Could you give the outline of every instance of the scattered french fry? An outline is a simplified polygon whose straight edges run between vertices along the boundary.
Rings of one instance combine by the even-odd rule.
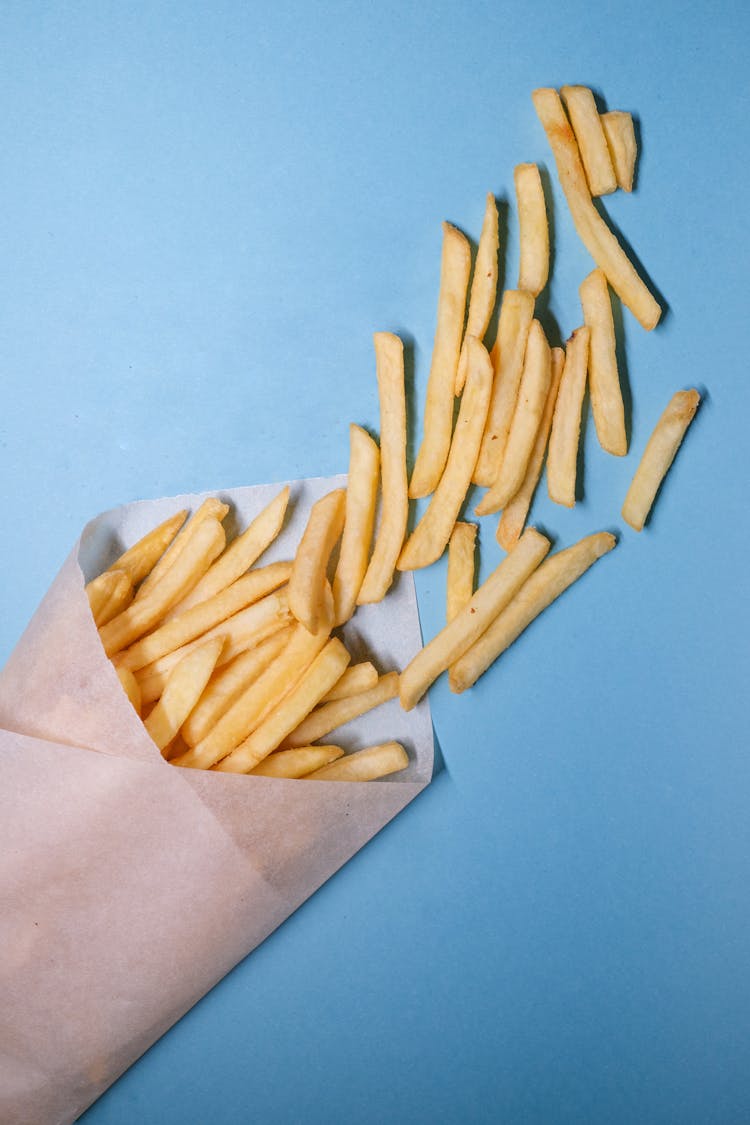
[[[293,779],[302,778],[344,756],[344,749],[334,745],[319,745],[273,752],[250,771],[248,775]]]
[[[380,453],[377,443],[359,426],[352,424],[349,429],[350,443],[350,454],[347,484],[344,528],[336,571],[333,582],[334,622],[337,626],[347,622],[354,612],[367,568],[374,527],[379,479]]]
[[[601,120],[597,109],[592,91],[588,87],[578,86],[563,86],[561,93],[576,140],[591,195],[598,196],[614,192],[617,187],[617,181]]]
[[[116,667],[115,670],[122,687],[135,711],[140,718],[141,712],[141,697],[140,688],[133,674],[129,669]]]
[[[307,776],[306,780],[325,781],[371,781],[400,771],[408,767],[408,756],[402,745],[394,741],[367,748],[347,755]]]
[[[469,487],[484,431],[492,386],[493,370],[488,353],[479,341],[471,336],[468,341],[468,376],[444,473],[427,509],[403,548],[397,564],[399,570],[411,570],[429,565],[442,555]]]
[[[549,232],[544,193],[538,166],[532,163],[517,165],[514,171],[514,179],[518,210],[520,255],[518,290],[530,292],[536,297],[544,288],[547,282],[549,269]]]
[[[474,483],[483,486],[492,486],[501,468],[522,374],[528,335],[534,312],[534,294],[519,290],[505,290],[500,311],[497,340],[491,354],[494,371],[493,387],[485,430],[473,476]]]
[[[107,623],[120,613],[132,601],[134,590],[128,574],[125,570],[115,569],[109,569],[85,586],[92,614],[95,623],[98,628]]]
[[[474,592],[474,588],[477,524],[465,522],[456,522],[449,541],[446,598],[446,619],[449,624],[470,600]]]
[[[547,473],[548,493],[553,502],[572,508],[575,504],[575,494],[582,407],[586,386],[589,346],[589,329],[584,326],[574,331],[567,344],[565,363],[555,408],[547,458]]]
[[[602,556],[616,545],[615,537],[609,533],[603,532],[586,537],[574,545],[547,558],[529,578],[507,607],[498,616],[483,635],[468,649],[452,669],[450,684],[452,690],[460,693],[473,684],[504,650],[508,648],[535,618]]]
[[[332,617],[327,620],[323,616],[326,612],[326,575],[331,554],[343,531],[345,512],[346,490],[337,489],[324,496],[313,504],[306,527],[296,553],[289,582],[289,606],[294,617],[304,625],[310,633],[316,633],[321,626],[331,628],[333,624]]]
[[[109,570],[117,569],[127,573],[133,586],[139,585],[151,571],[172,542],[187,518],[188,511],[184,509],[167,519],[124,552],[112,565]]]
[[[377,683],[379,678],[377,670],[371,662],[367,661],[348,666],[341,678],[326,695],[321,702],[323,704],[337,700],[344,699],[374,687]]]
[[[144,722],[145,728],[159,749],[164,750],[175,737],[183,723],[198,701],[212,673],[222,647],[222,640],[218,638],[203,644],[183,658],[170,675],[163,694]]]
[[[382,492],[381,518],[372,555],[357,598],[357,605],[368,604],[382,600],[392,583],[396,564],[402,547],[408,520],[408,501],[406,455],[406,409],[404,375],[403,344],[398,337],[389,333],[375,333],[374,340],[381,420],[380,449]]]
[[[611,111],[601,114],[601,121],[619,187],[629,193],[632,192],[637,152],[637,146],[632,115],[624,111]]]
[[[552,348],[551,353],[551,382],[542,418],[529,461],[523,483],[513,498],[504,508],[497,527],[496,537],[501,547],[506,551],[510,551],[518,540],[523,530],[534,493],[540,477],[565,360],[565,354],[563,348]]]
[[[428,384],[424,420],[424,432],[409,486],[409,496],[415,498],[427,496],[435,490],[442,474],[450,447],[453,418],[454,395],[463,331],[471,258],[469,243],[463,234],[448,223],[443,223],[443,246],[436,332]]]
[[[603,449],[616,456],[624,456],[627,452],[627,441],[624,417],[624,408],[616,357],[616,341],[611,301],[606,276],[602,270],[597,268],[586,277],[579,287],[579,291],[585,323],[590,332],[589,361],[589,386],[593,416],[599,441]]]
[[[399,676],[397,672],[390,672],[380,677],[375,686],[358,694],[321,705],[314,710],[286,737],[281,745],[282,750],[311,744],[354,719],[370,711],[381,704],[397,697],[399,692]]]
[[[170,546],[143,581],[137,591],[136,600],[140,600],[151,593],[153,588],[167,573],[180,557],[182,553],[191,543],[204,521],[215,520],[220,524],[228,513],[229,506],[215,497],[208,497],[174,538]]]
[[[483,341],[495,305],[498,277],[499,228],[497,204],[494,194],[489,193],[486,198],[486,208],[474,267],[465,332],[456,377],[455,394],[459,395],[462,391],[466,380],[468,362],[466,345],[469,335]]]
[[[622,509],[622,518],[637,531],[642,530],[660,486],[672,463],[687,430],[697,410],[700,400],[699,392],[692,390],[678,392],[673,396],[650,437],[628,491]]]
[[[611,286],[646,330],[654,329],[660,318],[661,310],[658,302],[640,277],[614,235],[596,210],[592,201],[574,135],[556,91],[552,89],[539,89],[533,92],[534,106],[547,135],[555,160],[560,181],[575,225],[581,239],[598,266],[603,269]]]

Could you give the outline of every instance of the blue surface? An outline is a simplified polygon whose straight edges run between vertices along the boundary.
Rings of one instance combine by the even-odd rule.
[[[660,329],[648,335],[624,313],[625,366],[632,399],[632,451],[624,462],[601,453],[590,422],[585,432],[585,498],[571,514],[537,497],[533,518],[564,544],[600,527],[621,528],[620,502],[652,426],[674,389],[694,385],[709,390],[643,535],[624,529],[619,547],[535,624],[472,693],[454,699],[441,682],[431,696],[445,767],[429,790],[210,994],[85,1115],[85,1125],[264,1122],[735,1123],[750,1118],[750,757],[746,729],[748,669],[746,244],[748,15],[746,5],[487,3],[392,4],[3,3],[0,361],[4,390],[0,429],[0,477],[5,529],[0,661],[5,659],[87,518],[123,500],[346,470],[347,422],[378,426],[370,332],[392,328],[413,342],[416,400],[422,405],[434,324],[442,218],[478,237],[487,189],[507,198],[516,161],[552,162],[528,95],[535,86],[585,81],[640,118],[642,148],[636,193],[605,201],[671,308]],[[553,178],[555,255],[550,311],[564,336],[580,321],[576,286],[590,268]],[[444,615],[444,564],[417,575],[424,633],[435,633]],[[489,519],[482,524],[483,573],[500,559]],[[505,280],[514,284],[518,244],[511,210]]]

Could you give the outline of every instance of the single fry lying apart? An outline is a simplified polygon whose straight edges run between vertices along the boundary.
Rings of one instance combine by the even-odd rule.
[[[579,288],[584,321],[590,332],[589,361],[589,386],[593,416],[599,441],[603,449],[616,456],[624,456],[627,452],[627,441],[624,417],[624,408],[616,357],[616,341],[611,301],[606,276],[602,270],[597,268],[586,277]]]
[[[381,601],[392,584],[396,564],[404,540],[408,517],[408,501],[406,455],[406,411],[404,373],[403,344],[398,337],[389,333],[375,333],[374,340],[380,407],[380,450],[382,493],[381,518],[372,555],[357,598],[357,604],[367,604]]]
[[[637,146],[632,115],[624,111],[611,111],[601,114],[601,121],[619,187],[628,192],[632,192],[637,152]]]
[[[567,344],[565,363],[555,408],[547,458],[547,473],[548,493],[553,502],[572,508],[575,504],[576,481],[582,407],[586,386],[589,346],[589,328],[581,327],[574,331]]]
[[[221,523],[229,511],[229,506],[215,497],[207,497],[173,540],[169,548],[162,556],[141,584],[136,595],[136,601],[150,594],[153,588],[167,573],[191,543],[204,521],[212,519]]]
[[[327,781],[371,781],[405,769],[408,765],[408,756],[402,745],[393,741],[361,750],[345,756],[337,761],[307,776],[306,780]]]
[[[222,647],[222,640],[218,638],[203,644],[190,653],[173,670],[159,701],[144,721],[145,728],[159,749],[164,750],[177,734],[181,726],[198,701],[212,673]]]
[[[497,340],[491,354],[494,372],[493,386],[485,429],[473,477],[474,484],[490,487],[499,473],[512,420],[522,373],[528,335],[534,312],[534,297],[531,293],[518,290],[505,290],[500,311]]]
[[[545,334],[539,322],[535,319],[530,326],[521,382],[499,474],[493,485],[475,508],[477,516],[496,512],[512,499],[522,484],[541,422],[551,382],[551,353]]]
[[[532,621],[595,562],[615,546],[615,537],[609,533],[603,532],[586,537],[576,544],[549,557],[538,568],[528,579],[510,603],[496,618],[487,630],[464,654],[451,670],[450,685],[453,691],[462,692],[473,684],[503,651],[510,646]]]
[[[326,695],[320,703],[326,703],[352,696],[375,686],[379,679],[377,670],[371,662],[365,661],[348,667],[340,679]]]
[[[575,225],[581,239],[598,266],[603,269],[611,285],[646,330],[654,329],[659,320],[662,311],[657,301],[638,274],[614,235],[596,210],[591,198],[575,138],[557,93],[554,89],[537,89],[533,95],[534,106],[546,133],[555,158],[559,178]]]
[[[403,548],[397,564],[399,570],[409,570],[427,566],[440,557],[445,549],[471,481],[484,430],[492,387],[493,371],[489,356],[483,345],[473,337],[469,337],[467,346],[468,374],[446,467],[435,492],[425,512]]]
[[[516,546],[474,594],[468,604],[426,645],[419,651],[400,675],[399,684],[399,696],[404,710],[411,710],[439,675],[450,667],[484,632],[520,589],[540,563],[550,548],[550,542],[531,527],[525,531]]]
[[[344,528],[336,571],[333,583],[334,613],[334,624],[338,626],[349,620],[354,611],[367,568],[374,527],[379,480],[380,452],[377,444],[364,429],[352,423],[349,428],[350,450]]]
[[[463,332],[471,258],[469,243],[463,234],[448,223],[443,223],[443,245],[436,331],[431,365],[427,387],[423,437],[409,485],[409,496],[415,498],[427,496],[435,490],[442,474],[450,447],[453,418],[454,393]]]
[[[115,670],[122,686],[131,704],[139,716],[141,715],[141,695],[140,688],[133,674],[129,669],[116,667]]]
[[[90,607],[96,626],[100,627],[110,621],[128,605],[132,599],[134,591],[129,575],[125,570],[115,569],[109,569],[87,584],[86,589]]]
[[[520,255],[518,289],[529,292],[537,297],[547,283],[549,268],[549,235],[545,199],[538,165],[531,163],[517,165],[514,171],[514,179],[518,210]]]
[[[167,519],[139,540],[115,561],[109,569],[117,569],[127,573],[133,586],[137,586],[148,575],[172,542],[187,518],[188,511],[184,509]]]
[[[459,395],[462,391],[465,383],[467,371],[467,358],[466,341],[469,336],[473,336],[482,341],[488,328],[490,319],[495,305],[498,277],[499,230],[497,205],[494,195],[489,193],[486,199],[486,208],[474,267],[464,339],[460,355],[454,394]]]
[[[302,778],[344,756],[344,749],[334,745],[320,745],[273,752],[250,771],[248,775],[291,779]]]
[[[343,531],[345,512],[346,490],[337,489],[324,496],[313,504],[306,527],[296,553],[289,582],[289,606],[292,613],[311,633],[316,633],[321,626],[331,628],[333,619],[325,620],[327,569],[331,554]]]
[[[675,456],[687,429],[695,414],[700,401],[700,394],[695,389],[678,392],[673,396],[650,437],[628,491],[622,509],[622,518],[637,531],[642,530],[659,488]]]
[[[319,706],[306,717],[284,740],[281,747],[285,749],[311,744],[347,723],[387,701],[397,697],[399,690],[399,676],[397,672],[390,672],[380,677],[377,684],[373,687],[355,695]]]
[[[522,485],[509,503],[504,507],[496,532],[497,541],[505,551],[510,551],[518,540],[523,530],[534,493],[539,480],[546,450],[565,359],[564,349],[555,347],[551,351],[551,383],[540,424]]]
[[[589,188],[591,196],[600,196],[616,191],[617,181],[604,131],[592,92],[589,88],[581,86],[564,86],[561,91],[562,97],[574,132]]]
[[[465,522],[457,522],[452,531],[448,547],[448,560],[446,594],[446,619],[449,624],[471,599],[474,591],[477,524]]]

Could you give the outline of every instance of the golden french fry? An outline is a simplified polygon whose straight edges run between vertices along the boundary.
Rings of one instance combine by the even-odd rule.
[[[322,704],[346,698],[357,694],[375,686],[379,679],[377,670],[371,662],[367,661],[349,666],[342,675],[341,679],[337,682],[321,701]]]
[[[253,647],[287,627],[292,620],[285,589],[269,595],[217,625],[202,636],[159,658],[137,671],[136,677],[141,687],[143,703],[157,699],[162,692],[169,672],[187,653],[204,641],[220,636],[224,639],[224,647],[217,663],[220,668],[228,663],[241,653]]]
[[[551,382],[542,418],[529,461],[523,483],[513,498],[504,508],[497,527],[496,538],[501,547],[509,552],[518,540],[523,530],[532,499],[540,477],[565,360],[564,349],[555,347],[551,351]]]
[[[139,716],[141,715],[141,697],[140,688],[133,674],[129,669],[125,668],[116,667],[115,670],[122,686],[131,704]]]
[[[332,627],[332,620],[325,621],[323,617],[326,607],[326,573],[331,554],[342,533],[345,514],[346,489],[337,489],[327,494],[313,504],[306,527],[296,553],[289,582],[289,606],[292,614],[313,634],[322,626]]]
[[[207,517],[199,526],[173,564],[153,586],[148,596],[137,599],[126,609],[100,629],[100,637],[107,655],[112,656],[154,627],[166,611],[186,594],[202,576],[224,547],[225,535],[221,525],[214,517]]]
[[[176,736],[182,724],[197,703],[212,673],[222,647],[222,640],[218,638],[203,644],[183,658],[171,673],[162,696],[143,724],[160,751],[168,746]]]
[[[206,737],[218,720],[250,685],[266,670],[291,640],[292,627],[289,626],[272,635],[253,648],[241,653],[224,666],[216,668],[198,703],[182,726],[181,733],[185,743],[185,752]]]
[[[184,523],[188,513],[183,509],[167,519],[161,524],[147,534],[118,558],[109,569],[124,570],[128,575],[133,586],[137,586],[149,573],[170,545]]]
[[[457,660],[482,634],[507,605],[537,567],[551,547],[549,541],[532,527],[524,532],[516,546],[474,594],[468,604],[427,644],[415,656],[400,675],[399,694],[402,706],[407,711],[413,708],[437,677]]]
[[[474,593],[475,555],[477,525],[466,522],[456,522],[449,540],[447,577],[446,618],[449,624],[458,613],[470,600]]]
[[[485,430],[473,478],[474,483],[483,486],[492,486],[499,473],[511,424],[523,368],[528,335],[534,312],[534,294],[518,290],[505,290],[500,311],[497,340],[491,354],[494,370],[493,387]]]
[[[616,191],[617,181],[603,127],[592,92],[589,88],[581,86],[564,86],[561,91],[562,97],[574,132],[589,188],[591,196],[600,196]]]
[[[539,89],[533,92],[534,106],[546,133],[555,158],[558,174],[574,223],[581,239],[598,266],[604,270],[610,284],[646,330],[653,329],[658,322],[661,314],[660,306],[638,274],[614,235],[597,211],[592,202],[574,135],[556,91],[552,89]]]
[[[377,444],[364,429],[352,423],[349,428],[350,442],[350,456],[347,482],[345,519],[339,557],[333,583],[334,623],[339,626],[350,619],[355,610],[358,596],[367,568],[374,527],[379,478],[380,452]]]
[[[256,766],[282,743],[286,736],[296,729],[303,720],[340,677],[351,657],[344,646],[337,638],[332,638],[303,674],[296,685],[241,745],[215,767],[218,771],[245,773]]]
[[[700,402],[700,395],[695,389],[675,393],[661,416],[647,444],[626,496],[622,509],[622,518],[637,531],[642,530],[660,486],[674,458]]]
[[[484,218],[474,268],[464,337],[456,377],[455,394],[459,395],[462,391],[466,380],[468,359],[466,345],[469,335],[483,341],[495,304],[498,276],[499,229],[497,203],[494,195],[488,192]]]
[[[453,424],[454,394],[465,317],[467,292],[471,263],[471,255],[468,241],[462,233],[448,223],[443,223],[443,245],[436,331],[426,397],[423,440],[419,450],[409,486],[409,496],[415,498],[427,496],[434,491],[441,477],[449,451]]]
[[[397,672],[391,672],[379,677],[377,685],[355,695],[319,706],[304,718],[300,724],[286,736],[280,745],[283,750],[311,744],[347,723],[387,701],[397,697],[399,690],[399,676]]]
[[[511,500],[523,482],[544,411],[551,381],[551,352],[545,335],[539,321],[533,320],[529,332],[521,383],[499,475],[490,489],[475,508],[477,516],[496,512]]]
[[[538,166],[532,163],[517,165],[513,172],[518,209],[520,254],[518,290],[527,291],[537,297],[547,283],[549,268],[549,232],[544,193]]]
[[[617,181],[618,186],[627,192],[632,192],[637,149],[633,119],[630,113],[623,111],[611,111],[600,115],[601,121]]]
[[[567,344],[565,363],[554,413],[547,457],[547,480],[549,497],[556,503],[569,507],[574,507],[582,405],[585,392],[589,349],[589,328],[580,327],[574,331]]]
[[[615,537],[609,533],[603,532],[586,537],[567,549],[558,552],[546,559],[528,579],[510,603],[452,668],[450,682],[451,690],[460,693],[473,684],[503,651],[509,647],[534,619],[589,568],[595,562],[615,546]]]
[[[171,610],[169,616],[173,617],[198,604],[206,601],[230,586],[251,567],[277,537],[282,527],[289,499],[290,490],[288,484],[228,547],[194,588],[180,603]]]
[[[357,605],[368,604],[380,601],[391,586],[397,560],[402,546],[408,519],[408,503],[406,457],[406,415],[403,344],[397,336],[381,332],[374,335],[377,378],[379,391],[381,431],[380,442],[382,493],[381,519],[372,555],[357,598]]]
[[[616,343],[612,308],[606,276],[602,270],[596,268],[581,283],[579,290],[585,325],[590,329],[589,362],[589,386],[593,416],[599,441],[603,449],[617,456],[624,456],[627,452],[627,440],[625,427],[623,402],[616,357]]]
[[[405,769],[409,763],[408,756],[402,745],[396,742],[389,742],[366,748],[351,754],[345,755],[342,759],[322,768],[307,776],[304,780],[364,782],[377,779]]]
[[[295,779],[302,778],[343,756],[345,751],[340,747],[333,745],[320,745],[280,751],[276,751],[264,759],[260,764],[249,771],[249,776],[260,776]]]
[[[469,337],[467,346],[468,374],[446,467],[429,505],[403,548],[397,564],[399,570],[408,570],[427,566],[440,557],[444,551],[470,484],[484,430],[492,387],[493,371],[489,356],[483,345],[473,337]]]
[[[175,538],[169,548],[162,556],[141,584],[136,596],[137,601],[150,594],[153,588],[177,561],[188,546],[205,520],[214,520],[220,523],[229,512],[229,506],[215,497],[209,497],[204,501]]]
[[[96,626],[100,627],[108,622],[125,608],[133,598],[133,586],[126,570],[110,569],[97,577],[86,585],[86,590],[92,615]]]

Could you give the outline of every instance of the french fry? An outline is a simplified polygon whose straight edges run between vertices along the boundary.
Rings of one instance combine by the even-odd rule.
[[[474,594],[468,604],[426,645],[421,649],[402,672],[399,681],[399,695],[402,707],[407,711],[412,709],[434,681],[471,647],[509,603],[540,563],[550,548],[550,542],[532,527],[524,532],[516,546]]]
[[[297,727],[286,736],[280,745],[283,750],[311,744],[347,723],[387,701],[396,698],[399,692],[399,673],[391,672],[380,677],[377,684],[372,688],[352,696],[322,705],[309,713]]]
[[[154,627],[168,609],[183,597],[195,585],[224,547],[225,537],[223,527],[214,517],[208,517],[202,521],[173,564],[153,586],[148,596],[137,599],[126,609],[100,629],[100,637],[107,655],[111,657]]]
[[[492,387],[493,372],[488,353],[479,341],[470,336],[467,347],[468,374],[446,467],[429,505],[403,548],[397,564],[399,570],[408,570],[427,566],[440,557],[445,549],[471,480],[484,430]]]
[[[336,683],[321,701],[321,703],[327,703],[336,700],[344,699],[373,687],[377,684],[379,677],[375,667],[371,662],[368,661],[349,666],[342,675],[341,679]]]
[[[122,687],[135,711],[140,717],[141,713],[141,697],[140,688],[133,674],[129,669],[116,667],[115,670]]]
[[[450,684],[452,690],[459,693],[471,686],[504,650],[508,648],[535,618],[602,556],[616,545],[615,537],[609,533],[603,532],[586,537],[574,545],[547,558],[528,579],[507,607],[501,612],[483,635],[479,637],[452,668]]]
[[[513,498],[504,508],[497,527],[496,538],[501,547],[506,551],[510,551],[518,540],[523,530],[530,506],[540,477],[565,360],[564,349],[555,347],[551,351],[551,382],[542,418],[529,461],[523,483]]]
[[[463,234],[448,223],[443,223],[443,245],[436,331],[427,389],[423,439],[419,450],[409,486],[409,496],[415,498],[427,496],[435,490],[442,474],[448,454],[451,440],[456,379],[463,332],[471,258],[469,243]]]
[[[493,386],[487,420],[473,479],[474,483],[483,486],[491,486],[499,474],[515,407],[523,367],[528,335],[534,312],[534,295],[520,290],[505,290],[500,311],[497,340],[491,354],[494,371]]]
[[[316,633],[321,626],[332,627],[332,619],[326,620],[322,617],[326,610],[326,573],[331,554],[343,531],[345,513],[346,489],[335,489],[313,504],[306,527],[296,553],[289,582],[289,606],[294,617],[304,625],[310,633]]]
[[[282,527],[289,500],[290,490],[288,484],[252,521],[243,533],[236,537],[185,599],[171,610],[169,616],[173,617],[198,604],[206,601],[230,586],[249,570],[277,537]]]
[[[533,320],[529,332],[521,383],[499,475],[490,489],[475,508],[477,516],[496,512],[511,500],[523,482],[544,411],[551,381],[551,352],[540,322]]]
[[[249,771],[249,776],[259,776],[294,779],[302,778],[344,756],[344,749],[334,745],[320,745],[274,752]]]
[[[633,119],[630,113],[623,111],[611,111],[600,115],[601,121],[615,173],[618,186],[627,192],[632,192],[637,149]]]
[[[572,508],[575,504],[575,494],[582,405],[585,392],[589,349],[589,329],[584,326],[575,330],[568,341],[564,368],[556,403],[547,457],[547,480],[549,497],[556,503]]]
[[[338,626],[349,620],[356,608],[357,598],[365,576],[373,534],[379,481],[380,453],[378,445],[364,429],[352,423],[349,428],[350,454],[346,494],[346,505],[344,527],[338,561],[333,583],[334,623]]]
[[[598,213],[592,202],[575,138],[556,91],[552,89],[539,89],[533,92],[534,106],[546,133],[555,158],[559,179],[578,233],[595,262],[605,273],[611,286],[645,329],[652,330],[658,322],[661,314],[660,306],[636,271],[614,235]]]
[[[176,736],[182,724],[198,701],[212,673],[222,646],[222,639],[218,638],[203,644],[183,658],[171,673],[163,694],[144,722],[145,728],[159,749],[163,750]]]
[[[627,441],[624,417],[624,408],[616,357],[616,343],[612,308],[606,276],[603,271],[597,268],[586,277],[579,287],[579,292],[585,323],[590,332],[589,361],[589,386],[593,416],[599,441],[603,449],[616,456],[624,456],[627,452]]]
[[[699,405],[700,395],[695,389],[678,392],[673,396],[658,422],[647,444],[626,496],[622,509],[622,518],[637,531],[642,530],[660,486],[673,460]]]
[[[402,546],[408,519],[408,503],[406,457],[406,414],[403,345],[399,338],[389,333],[375,333],[374,340],[380,407],[380,452],[382,489],[381,522],[375,538],[374,549],[357,598],[357,605],[368,604],[382,600],[392,583],[396,563]]]
[[[465,522],[456,522],[449,539],[446,600],[446,619],[449,624],[470,600],[474,592],[476,535],[478,529],[476,524]]]
[[[109,569],[87,584],[86,591],[93,618],[97,627],[101,627],[122,611],[132,601],[134,590],[128,574],[125,570]]]
[[[221,523],[230,510],[228,505],[214,497],[210,497],[205,500],[172,541],[171,545],[158,561],[139,587],[136,597],[137,601],[150,594],[153,588],[177,561],[183,552],[190,544],[204,521],[215,520]]]
[[[167,519],[161,524],[147,534],[118,558],[109,569],[125,571],[128,575],[133,586],[137,586],[148,575],[172,542],[187,518],[187,509],[183,509]]]
[[[279,746],[288,735],[299,726],[302,721],[341,676],[350,659],[349,653],[338,638],[332,638],[307,669],[294,687],[238,748],[217,764],[216,769],[222,772],[236,772],[245,773],[256,766]]]
[[[474,268],[464,337],[456,377],[455,394],[460,396],[466,380],[468,359],[466,346],[468,337],[473,336],[483,342],[495,304],[498,276],[499,229],[497,203],[493,194],[488,192],[484,218]]]
[[[561,92],[575,137],[591,195],[598,196],[614,192],[617,187],[617,181],[603,127],[592,92],[589,88],[582,86],[563,86]]]
[[[341,759],[308,775],[304,780],[327,781],[371,781],[405,769],[409,763],[408,756],[402,745],[396,742],[389,742],[366,748],[351,754],[346,755]]]
[[[518,290],[530,292],[536,297],[544,288],[547,282],[549,269],[549,232],[544,193],[538,166],[532,163],[517,165],[514,171],[514,179],[518,210],[520,255]]]

